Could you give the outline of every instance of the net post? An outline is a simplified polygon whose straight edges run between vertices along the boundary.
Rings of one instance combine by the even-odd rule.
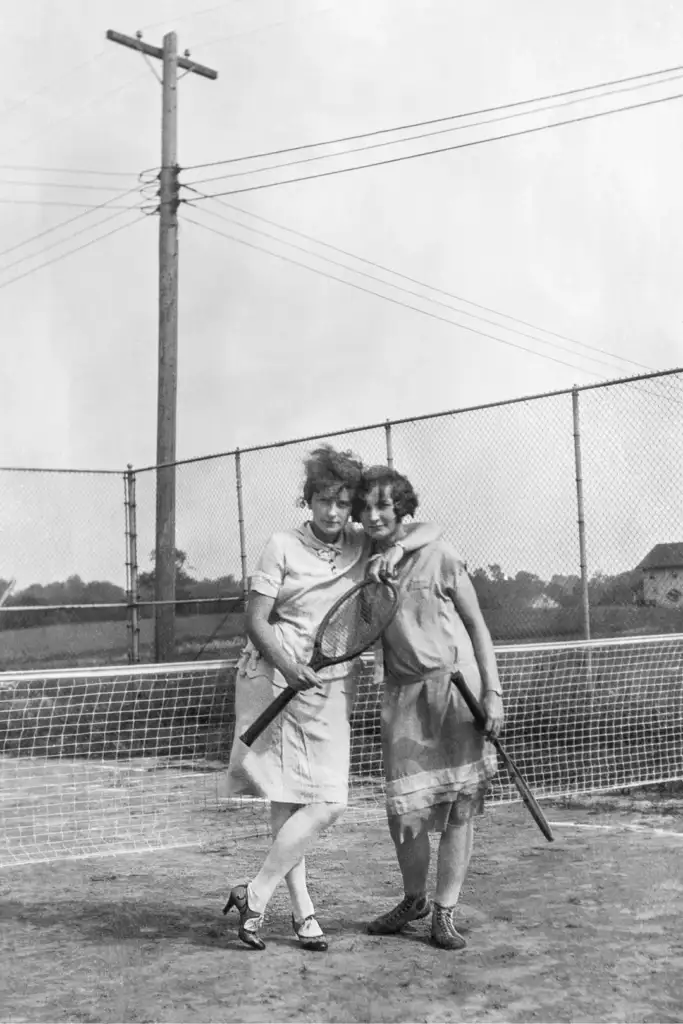
[[[236,448],[235,453],[236,492],[237,496],[238,521],[240,552],[242,593],[245,610],[247,602],[248,592],[247,560],[246,547],[242,479],[241,460],[241,453],[239,448]]]
[[[387,465],[392,471],[394,467],[393,462],[393,450],[392,429],[392,425],[391,421],[387,419],[385,423],[385,434],[387,458]]]
[[[129,646],[129,662],[135,664],[139,663],[140,657],[139,594],[138,580],[137,535],[136,482],[136,476],[131,464],[128,464],[127,470],[124,475],[126,519],[126,575],[128,606],[128,627],[130,631]]]

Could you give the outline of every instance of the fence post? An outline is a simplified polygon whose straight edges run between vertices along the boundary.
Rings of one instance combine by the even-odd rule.
[[[130,633],[129,642],[129,662],[137,664],[140,660],[139,594],[138,581],[137,534],[136,498],[135,493],[136,478],[132,467],[129,463],[127,471],[124,475],[126,532],[126,582],[128,609],[128,618],[127,627]]]
[[[583,634],[585,640],[590,640],[591,636],[590,617],[590,610],[586,548],[585,512],[584,505],[581,447],[580,419],[579,410],[579,389],[574,385],[572,393],[573,427],[575,464],[575,475],[577,499],[578,525],[580,564],[583,623]]]
[[[387,459],[387,466],[391,469],[393,469],[393,455],[392,432],[392,425],[390,420],[387,420],[385,424],[386,445]]]
[[[129,663],[132,662],[132,633],[130,617],[131,597],[131,579],[130,568],[131,564],[130,547],[130,506],[129,483],[129,476],[128,472],[124,472],[123,476],[124,494],[124,510],[125,524],[124,528],[125,544],[125,569],[127,609],[126,628],[128,643],[128,657]]]
[[[240,550],[242,591],[245,610],[247,605],[248,589],[247,560],[245,534],[242,479],[241,464],[241,454],[238,447],[235,451],[236,490],[237,496],[239,538]]]
[[[132,636],[131,641],[131,651],[133,663],[139,663],[140,659],[139,589],[138,578],[137,521],[136,486],[136,475],[130,464],[128,464],[129,516],[130,546],[130,598],[131,602],[130,615]]]

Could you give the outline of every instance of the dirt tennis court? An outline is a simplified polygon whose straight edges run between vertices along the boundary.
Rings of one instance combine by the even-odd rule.
[[[218,820],[210,847],[11,868],[0,873],[1,1020],[17,1022],[449,1021],[681,1022],[683,1012],[683,812],[643,815],[626,810],[547,808],[550,820],[557,823],[555,844],[546,844],[520,805],[491,808],[480,825],[470,875],[461,901],[460,922],[470,945],[460,954],[436,950],[427,943],[427,923],[421,921],[410,934],[382,939],[365,935],[364,922],[399,895],[398,875],[383,821],[337,828],[324,838],[311,860],[312,887],[322,921],[331,939],[327,954],[304,953],[295,946],[284,892],[276,894],[263,929],[269,949],[252,953],[236,939],[234,914],[226,920],[220,912],[230,886],[253,872],[266,846],[265,840],[224,841]]]

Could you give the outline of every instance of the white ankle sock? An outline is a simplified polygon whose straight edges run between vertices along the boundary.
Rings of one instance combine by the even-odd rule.
[[[323,933],[321,928],[315,917],[311,918],[307,918],[303,924],[297,922],[299,935],[305,938],[314,938],[321,937]]]
[[[262,901],[252,887],[251,882],[247,886],[247,897],[249,909],[263,915],[266,909],[267,904]]]

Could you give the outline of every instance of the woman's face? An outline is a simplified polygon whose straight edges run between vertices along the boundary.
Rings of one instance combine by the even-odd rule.
[[[377,486],[366,496],[361,516],[361,522],[364,530],[371,539],[381,545],[387,544],[396,533],[400,524],[395,511],[392,494],[392,488],[388,486],[381,488]]]
[[[335,541],[347,523],[351,512],[353,494],[347,487],[329,487],[313,495],[310,504],[313,520],[312,528],[314,533],[319,539],[330,543]]]

